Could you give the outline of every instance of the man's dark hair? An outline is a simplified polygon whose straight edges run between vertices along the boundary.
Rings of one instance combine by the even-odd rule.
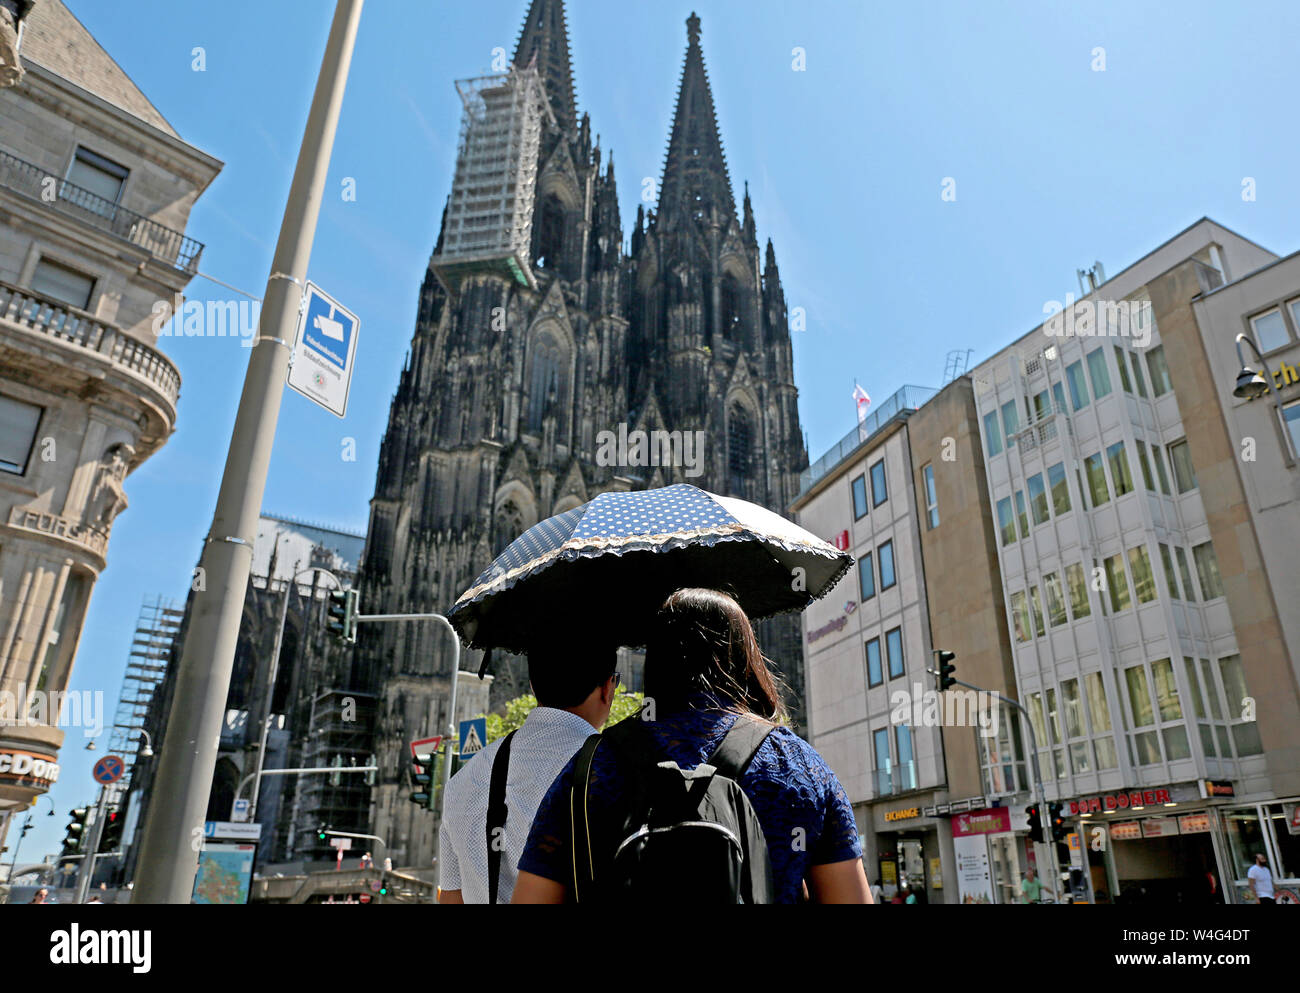
[[[579,642],[565,646],[538,646],[528,653],[529,678],[539,705],[561,709],[578,706],[614,673],[617,660],[617,648],[606,645],[584,645]]]

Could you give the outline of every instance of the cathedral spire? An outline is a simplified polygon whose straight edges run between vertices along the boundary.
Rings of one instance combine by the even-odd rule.
[[[534,59],[558,124],[565,133],[573,131],[577,122],[576,105],[565,14],[563,0],[532,0],[520,34],[513,60],[515,67],[525,67]]]
[[[664,167],[658,212],[666,221],[671,217],[705,219],[716,213],[718,219],[724,226],[735,213],[734,198],[717,123],[714,103],[700,44],[700,20],[693,12],[687,21],[688,43],[680,81],[675,115]]]
[[[749,193],[747,180],[744,185],[742,233],[747,246],[754,254],[755,260],[757,255],[757,248],[756,225]]]

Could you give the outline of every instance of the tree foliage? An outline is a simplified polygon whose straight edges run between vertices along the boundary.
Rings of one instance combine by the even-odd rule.
[[[538,705],[536,698],[530,693],[511,700],[506,704],[504,714],[478,714],[486,719],[487,741],[490,743],[516,729],[522,725],[530,712]],[[625,692],[621,685],[616,692],[611,708],[611,712],[603,730],[640,711],[643,704],[643,694],[639,692]]]

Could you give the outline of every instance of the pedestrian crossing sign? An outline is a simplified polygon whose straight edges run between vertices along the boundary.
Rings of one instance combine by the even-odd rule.
[[[463,721],[459,723],[459,753],[463,761],[482,750],[486,742],[486,720],[483,716],[475,719]]]

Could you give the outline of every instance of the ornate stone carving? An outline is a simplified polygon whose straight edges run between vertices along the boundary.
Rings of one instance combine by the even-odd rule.
[[[124,490],[123,484],[134,454],[134,449],[129,443],[118,443],[109,447],[102,456],[90,498],[87,503],[84,520],[88,526],[107,535],[116,516],[126,508],[128,503]]]
[[[19,40],[18,33],[19,24],[31,8],[33,0],[0,0],[0,88],[15,87],[21,80],[24,74],[19,56],[18,45]]]

